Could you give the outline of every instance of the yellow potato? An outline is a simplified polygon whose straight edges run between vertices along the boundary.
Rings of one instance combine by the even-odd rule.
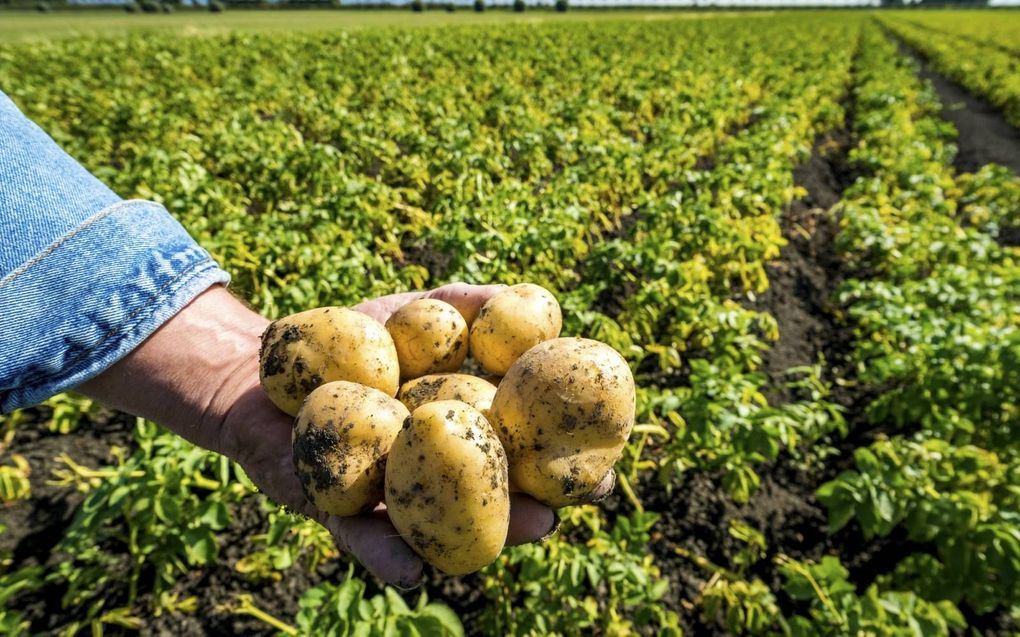
[[[500,383],[488,416],[507,453],[511,481],[522,490],[548,506],[560,507],[579,503],[594,490],[619,458],[633,426],[635,415],[635,389],[632,374],[625,360],[611,347],[596,341],[577,338],[559,338],[538,345],[519,358]]]
[[[461,367],[468,353],[468,329],[466,321],[459,311],[450,304],[435,299],[420,299],[402,306],[387,320],[386,326],[395,344],[402,378],[416,378],[427,374],[456,371]]]
[[[399,389],[399,365],[396,350],[390,335],[379,322],[360,312],[340,307],[325,307],[302,312],[274,321],[263,334],[260,355],[260,379],[265,392],[275,405],[289,415],[296,415],[305,397],[318,386],[331,381],[346,380],[378,389],[392,397]]]
[[[423,404],[443,400],[455,400],[463,402],[480,411],[488,409],[496,392],[496,384],[484,379],[466,374],[433,374],[409,381],[402,386],[397,397],[411,412]]]
[[[384,472],[387,453],[410,413],[402,403],[378,390],[346,381],[336,381],[320,386],[309,394],[298,413],[292,436],[294,464],[307,498],[319,509],[332,515],[349,516],[370,511],[383,500]]]
[[[400,535],[421,557],[440,570],[450,575],[460,575],[474,572],[498,558],[506,539],[509,522],[509,500],[506,457],[498,439],[483,415],[466,404],[456,401],[439,401],[426,404],[416,409],[392,446],[387,464],[385,498],[389,516]]]
[[[484,304],[470,331],[470,352],[487,372],[501,377],[521,355],[539,343],[558,337],[563,323],[559,304],[550,292],[539,286],[525,283],[512,286],[496,295]]]

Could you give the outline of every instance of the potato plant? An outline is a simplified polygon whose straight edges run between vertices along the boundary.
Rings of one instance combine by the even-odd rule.
[[[1020,179],[999,166],[962,176],[952,169],[954,130],[939,117],[939,102],[875,21],[862,15],[788,13],[703,19],[634,19],[298,34],[142,35],[0,45],[2,87],[24,111],[119,194],[160,200],[233,275],[232,288],[270,318],[456,281],[542,284],[561,304],[563,333],[601,340],[622,354],[638,387],[633,435],[623,450],[614,509],[570,513],[562,537],[509,551],[484,571],[480,617],[463,629],[511,634],[662,632],[807,635],[948,633],[1016,620],[1018,423],[1017,257],[1006,230],[1017,225]],[[29,480],[58,482],[46,488],[86,495],[56,546],[64,564],[37,565],[6,554],[0,582],[0,626],[37,632],[158,629],[161,614],[209,622],[217,606],[234,604],[279,632],[432,630],[458,634],[449,612],[398,600],[395,592],[370,597],[362,570],[339,584],[317,581],[323,564],[338,558],[327,535],[255,494],[231,465],[146,427],[109,467],[85,467],[72,447],[60,463],[40,464],[18,435],[78,436],[105,413],[67,396],[3,420],[5,451],[34,463]],[[846,280],[831,300],[844,341],[834,360],[813,359],[771,379],[762,367],[770,347],[788,337],[779,319],[757,305],[787,244],[788,210],[806,197],[796,177],[819,135],[846,128],[850,178],[830,216],[839,222],[835,245]],[[675,553],[666,508],[701,480],[711,483],[715,509],[768,505],[790,466],[811,476],[835,461],[847,469],[828,483],[784,485],[813,491],[832,524],[820,560],[791,555],[759,526],[727,516],[710,535],[734,543]],[[882,13],[881,23],[932,56],[934,66],[1012,112],[1017,18],[1008,12]],[[233,512],[255,510],[262,528],[230,565],[247,588],[312,571],[298,617],[228,599],[207,600],[181,576],[223,574],[223,534],[238,527]],[[859,559],[890,537],[916,542],[862,588]],[[56,591],[66,615],[42,617],[29,602]],[[792,382],[790,402],[768,401],[774,382]],[[11,502],[7,512],[42,502],[34,483],[31,498]],[[862,388],[860,404],[836,405],[848,389]],[[464,598],[439,600],[463,611]]]

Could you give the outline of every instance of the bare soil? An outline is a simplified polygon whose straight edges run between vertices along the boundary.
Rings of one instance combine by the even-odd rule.
[[[959,172],[975,172],[986,164],[996,163],[1007,167],[1020,176],[1020,132],[1005,119],[999,109],[984,99],[971,93],[963,87],[933,70],[922,53],[911,48],[893,36],[903,54],[915,60],[919,67],[918,77],[931,83],[942,105],[940,116],[954,125],[958,132],[957,141],[958,152],[954,160],[954,168]]]

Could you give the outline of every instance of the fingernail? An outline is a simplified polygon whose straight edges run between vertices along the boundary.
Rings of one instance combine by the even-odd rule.
[[[553,510],[553,523],[549,531],[543,536],[537,540],[537,543],[543,543],[547,541],[557,533],[561,525],[562,521],[557,511]]]
[[[394,587],[403,592],[409,592],[421,587],[425,580],[424,572],[418,577],[417,581],[413,581],[409,583],[405,582],[397,583],[393,584]]]
[[[615,489],[617,478],[617,474],[612,470],[612,480],[610,486],[606,491],[606,492],[597,497],[592,500],[592,503],[599,503],[605,500],[608,496],[612,494]]]

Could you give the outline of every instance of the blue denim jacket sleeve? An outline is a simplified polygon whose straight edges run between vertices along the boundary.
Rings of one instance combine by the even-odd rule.
[[[124,201],[59,148],[41,129],[27,119],[7,96],[0,92],[0,409],[2,413],[36,403],[94,377],[128,353],[201,292],[213,284],[229,282],[229,277],[160,204],[137,200]]]

